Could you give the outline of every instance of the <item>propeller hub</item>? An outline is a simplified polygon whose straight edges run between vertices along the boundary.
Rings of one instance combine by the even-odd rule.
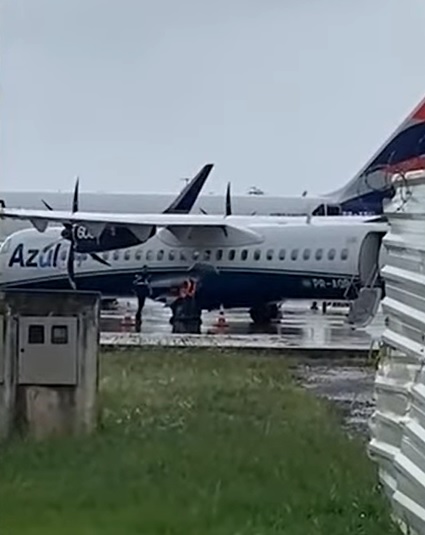
[[[70,240],[72,237],[72,229],[66,228],[64,228],[61,232],[61,236],[65,239]]]

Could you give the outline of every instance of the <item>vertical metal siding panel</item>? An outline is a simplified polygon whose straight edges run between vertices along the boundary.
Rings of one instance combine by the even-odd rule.
[[[386,296],[382,305],[387,327],[382,336],[383,349],[375,380],[375,392],[376,406],[370,422],[371,438],[369,445],[370,456],[378,463],[380,478],[393,506],[394,511],[405,531],[425,535],[425,172],[420,175],[416,174],[407,193],[399,190],[393,202],[386,210],[390,223],[390,230],[382,242],[387,249],[386,264],[382,271],[386,286]]]

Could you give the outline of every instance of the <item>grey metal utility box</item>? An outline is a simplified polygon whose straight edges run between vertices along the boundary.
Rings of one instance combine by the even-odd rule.
[[[18,384],[37,385],[77,385],[78,379],[78,318],[71,316],[50,316],[46,317],[34,316],[21,316],[19,320],[19,343],[18,374]]]
[[[100,295],[92,292],[7,290],[0,293],[0,438],[9,436],[15,429],[40,438],[50,434],[76,433],[93,430],[96,422],[96,400],[98,380],[98,354]]]

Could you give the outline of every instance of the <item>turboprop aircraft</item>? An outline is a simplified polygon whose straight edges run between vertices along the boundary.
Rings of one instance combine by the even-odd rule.
[[[387,223],[364,217],[333,217],[289,218],[231,215],[229,192],[225,216],[158,214],[116,214],[23,210],[2,208],[0,217],[30,219],[39,232],[30,229],[17,232],[6,240],[0,250],[0,280],[3,287],[66,289],[71,282],[79,288],[101,291],[103,295],[126,296],[133,295],[135,277],[142,272],[149,274],[150,295],[153,299],[166,301],[172,290],[177,287],[189,276],[199,282],[196,299],[200,309],[248,307],[254,322],[266,322],[277,314],[276,302],[290,298],[327,299],[354,299],[360,287],[376,285],[378,278],[378,263],[381,240],[387,229]],[[127,232],[137,238],[139,243],[118,249],[113,237]],[[64,234],[60,227],[47,228],[48,222],[61,223],[71,230]],[[88,253],[100,251],[103,264],[94,261]],[[75,269],[69,270],[70,250],[74,250]]]
[[[288,216],[309,214],[318,215],[353,214],[381,214],[383,210],[383,203],[393,197],[394,193],[391,177],[394,172],[421,169],[425,167],[425,98],[408,116],[383,145],[355,176],[345,185],[335,191],[316,196],[307,195],[288,197],[257,195],[234,196],[233,201],[233,213],[239,215],[279,215]],[[80,207],[84,212],[91,211],[113,213],[160,213],[172,200],[172,195],[135,193],[127,194],[97,193],[83,193],[80,197]],[[41,206],[41,198],[56,209],[65,209],[68,205],[68,193],[14,192],[3,192],[2,197],[7,205],[29,209],[36,209]],[[211,195],[200,195],[192,211],[218,215],[222,213],[222,196]],[[7,220],[2,224],[0,239],[29,224],[25,221]],[[279,168],[275,174],[283,181],[295,178],[302,181],[302,166],[297,177],[286,177]]]

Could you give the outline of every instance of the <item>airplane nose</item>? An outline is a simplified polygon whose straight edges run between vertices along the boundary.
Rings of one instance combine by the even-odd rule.
[[[10,237],[5,240],[4,241],[0,240],[0,285],[4,282],[6,274],[6,269],[7,253],[10,247]]]

